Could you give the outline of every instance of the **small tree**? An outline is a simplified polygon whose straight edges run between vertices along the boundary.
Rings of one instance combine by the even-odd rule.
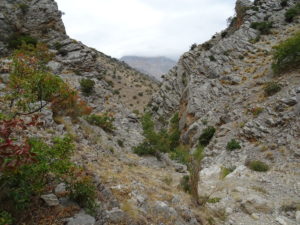
[[[190,192],[193,199],[196,205],[202,205],[202,203],[200,200],[198,191],[199,177],[199,172],[200,172],[202,168],[202,164],[201,163],[204,157],[204,153],[203,152],[204,148],[202,146],[198,146],[194,153],[193,152],[190,156],[190,159],[188,165],[188,169],[190,173]]]

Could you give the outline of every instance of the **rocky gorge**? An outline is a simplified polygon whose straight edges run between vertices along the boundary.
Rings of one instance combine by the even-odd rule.
[[[10,42],[13,36],[25,34],[49,45],[49,51],[55,56],[46,64],[50,71],[72,87],[95,115],[109,114],[113,116],[113,131],[92,124],[83,117],[73,118],[47,106],[36,113],[42,126],[28,126],[27,130],[17,135],[38,138],[50,144],[52,138],[70,134],[75,143],[71,161],[91,177],[97,193],[95,211],[91,213],[65,194],[68,190],[66,181],[54,182],[50,173],[49,184],[36,199],[35,207],[18,216],[10,223],[4,220],[3,224],[58,224],[79,225],[138,224],[177,225],[300,225],[300,78],[299,67],[292,68],[277,76],[272,69],[273,47],[300,31],[299,16],[291,22],[285,20],[285,13],[299,1],[261,0],[256,1],[236,0],[236,14],[227,29],[214,35],[211,40],[195,46],[181,56],[176,66],[168,72],[160,84],[126,65],[69,37],[66,32],[55,0],[2,0],[0,4],[0,111],[3,115],[9,110],[7,96],[12,64]],[[191,173],[184,163],[171,159],[169,152],[153,156],[139,156],[132,150],[143,142],[145,133],[141,117],[144,109],[154,118],[156,128],[168,128],[174,114],[178,115],[179,142],[192,152],[196,149],[204,131],[211,126],[215,131],[205,148],[197,187],[200,195],[207,197],[206,204],[196,206],[190,195],[181,188],[182,180]],[[95,90],[88,96],[81,91],[81,79],[93,80]],[[264,22],[273,23],[267,32],[257,29],[252,24]],[[251,167],[252,162],[260,162],[267,169],[259,171]],[[8,206],[0,189],[1,210]],[[29,115],[20,115],[25,122],[30,120]],[[4,216],[0,210],[0,225]],[[273,84],[271,91],[266,88]],[[273,93],[274,83],[277,88]]]

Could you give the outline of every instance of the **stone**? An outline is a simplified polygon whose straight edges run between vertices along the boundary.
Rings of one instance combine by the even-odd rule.
[[[59,74],[61,71],[62,65],[59,63],[55,61],[51,61],[46,65],[54,72],[52,73]]]
[[[251,215],[251,214],[256,213],[269,213],[273,210],[272,209],[268,201],[257,195],[251,194],[253,195],[248,196],[245,200],[243,200],[241,204],[242,208],[244,208],[247,213]]]
[[[124,219],[125,218],[125,214],[122,209],[116,208],[111,209],[113,210],[107,211],[106,210],[106,215],[108,220],[113,223],[117,224],[121,223]]]
[[[296,219],[296,221],[299,225],[300,223],[300,211],[296,211],[296,217],[295,215]]]
[[[95,225],[96,221],[95,218],[87,214],[83,211],[81,211],[72,218],[70,218],[67,224],[68,225]]]
[[[289,106],[293,106],[297,104],[297,102],[296,97],[292,97],[290,98],[284,98],[280,100],[281,102]]]
[[[65,183],[61,183],[57,185],[55,189],[55,194],[58,195],[64,195],[66,192],[66,184]]]
[[[41,197],[45,202],[48,206],[55,206],[59,205],[59,201],[56,195],[52,194],[45,194],[47,195],[42,195]]]
[[[174,208],[170,207],[164,202],[160,201],[156,201],[154,207],[154,211],[158,214],[160,214],[167,218],[172,217],[176,217],[177,215],[177,213]]]
[[[276,222],[277,222],[281,225],[290,225],[286,222],[285,217],[281,216],[276,218]]]

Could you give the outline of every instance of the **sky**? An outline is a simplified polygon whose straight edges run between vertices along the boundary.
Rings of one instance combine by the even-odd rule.
[[[164,56],[176,59],[190,48],[193,43],[202,43],[209,39],[217,32],[219,32],[226,27],[226,19],[234,14],[234,8],[235,0],[83,0],[56,0],[61,11],[65,13],[62,17],[68,34],[71,37],[110,56],[117,58],[127,55],[146,56],[150,57],[159,56]]]

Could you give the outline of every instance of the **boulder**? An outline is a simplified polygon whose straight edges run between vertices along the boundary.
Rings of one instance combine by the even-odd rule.
[[[242,201],[241,206],[246,212],[250,215],[254,213],[271,213],[272,209],[270,203],[265,199],[257,195],[251,194],[253,195],[248,196],[245,200]]]
[[[42,195],[41,197],[45,202],[48,206],[55,206],[59,205],[59,201],[56,195],[52,194],[45,194],[47,195]]]
[[[72,218],[70,218],[67,224],[68,225],[95,225],[96,221],[95,218],[89,215],[82,211],[81,211]]]

